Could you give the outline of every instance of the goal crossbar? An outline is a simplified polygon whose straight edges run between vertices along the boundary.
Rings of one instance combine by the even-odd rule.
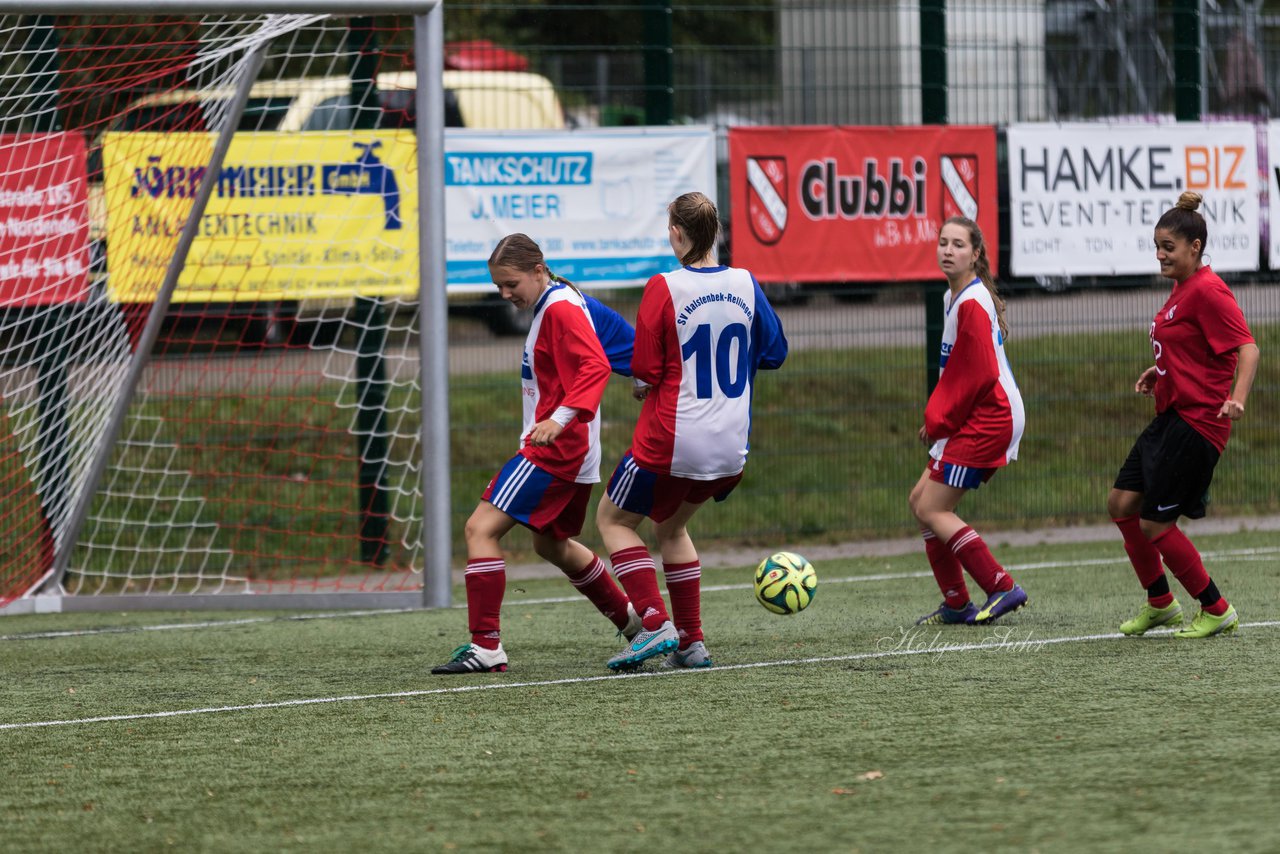
[[[63,15],[184,14],[200,13],[252,14],[322,14],[353,15],[353,6],[350,0],[219,0],[95,0],[37,0],[33,2],[11,2],[0,0],[0,13]],[[360,0],[358,11],[360,15],[387,14],[425,15],[441,5],[442,0]]]

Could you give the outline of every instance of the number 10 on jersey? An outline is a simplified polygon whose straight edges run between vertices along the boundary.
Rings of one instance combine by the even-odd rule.
[[[726,398],[734,399],[740,397],[746,389],[748,375],[749,337],[747,327],[740,322],[725,326],[713,340],[715,333],[710,324],[702,324],[696,327],[688,340],[682,346],[683,360],[687,363],[692,359],[697,399],[710,399],[713,395],[713,380]]]

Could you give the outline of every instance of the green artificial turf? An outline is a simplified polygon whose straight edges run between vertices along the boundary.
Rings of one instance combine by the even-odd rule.
[[[1280,576],[1280,535],[1197,536],[1211,573],[1247,624],[1236,636],[1200,641],[1113,636],[1143,600],[1119,542],[1011,548],[990,537],[997,555],[1029,592],[1032,604],[993,627],[912,628],[939,598],[922,556],[823,560],[815,603],[799,616],[775,617],[752,601],[749,567],[704,572],[704,622],[717,668],[611,676],[602,664],[618,647],[612,628],[560,578],[511,582],[504,611],[505,674],[434,678],[426,672],[466,638],[463,610],[318,617],[286,614],[79,614],[15,617],[0,623],[5,678],[0,688],[0,725],[64,721],[56,725],[0,728],[6,756],[0,796],[5,851],[638,851],[1119,851],[1212,848],[1262,852],[1280,848],[1273,810],[1280,779],[1279,683],[1280,623],[1274,592]],[[92,718],[194,711],[198,713],[92,722]],[[1195,604],[1174,585],[1190,614]]]

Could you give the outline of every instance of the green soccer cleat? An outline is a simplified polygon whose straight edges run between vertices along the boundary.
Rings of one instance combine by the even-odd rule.
[[[1156,608],[1148,602],[1143,605],[1137,616],[1122,623],[1119,628],[1122,634],[1130,636],[1140,636],[1151,630],[1159,627],[1180,625],[1183,621],[1183,609],[1175,599],[1170,605],[1164,608]]]
[[[1225,614],[1221,616],[1214,616],[1201,609],[1192,620],[1190,626],[1174,633],[1174,638],[1205,638],[1221,634],[1228,634],[1236,631],[1240,627],[1237,613],[1233,606],[1229,606]]]

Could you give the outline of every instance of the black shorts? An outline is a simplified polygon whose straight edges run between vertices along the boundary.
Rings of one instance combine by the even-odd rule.
[[[1141,518],[1156,522],[1175,521],[1180,515],[1195,519],[1205,516],[1209,488],[1220,453],[1215,446],[1179,417],[1172,409],[1157,416],[1138,438],[1117,475],[1114,485],[1115,489],[1136,492],[1143,494]]]

